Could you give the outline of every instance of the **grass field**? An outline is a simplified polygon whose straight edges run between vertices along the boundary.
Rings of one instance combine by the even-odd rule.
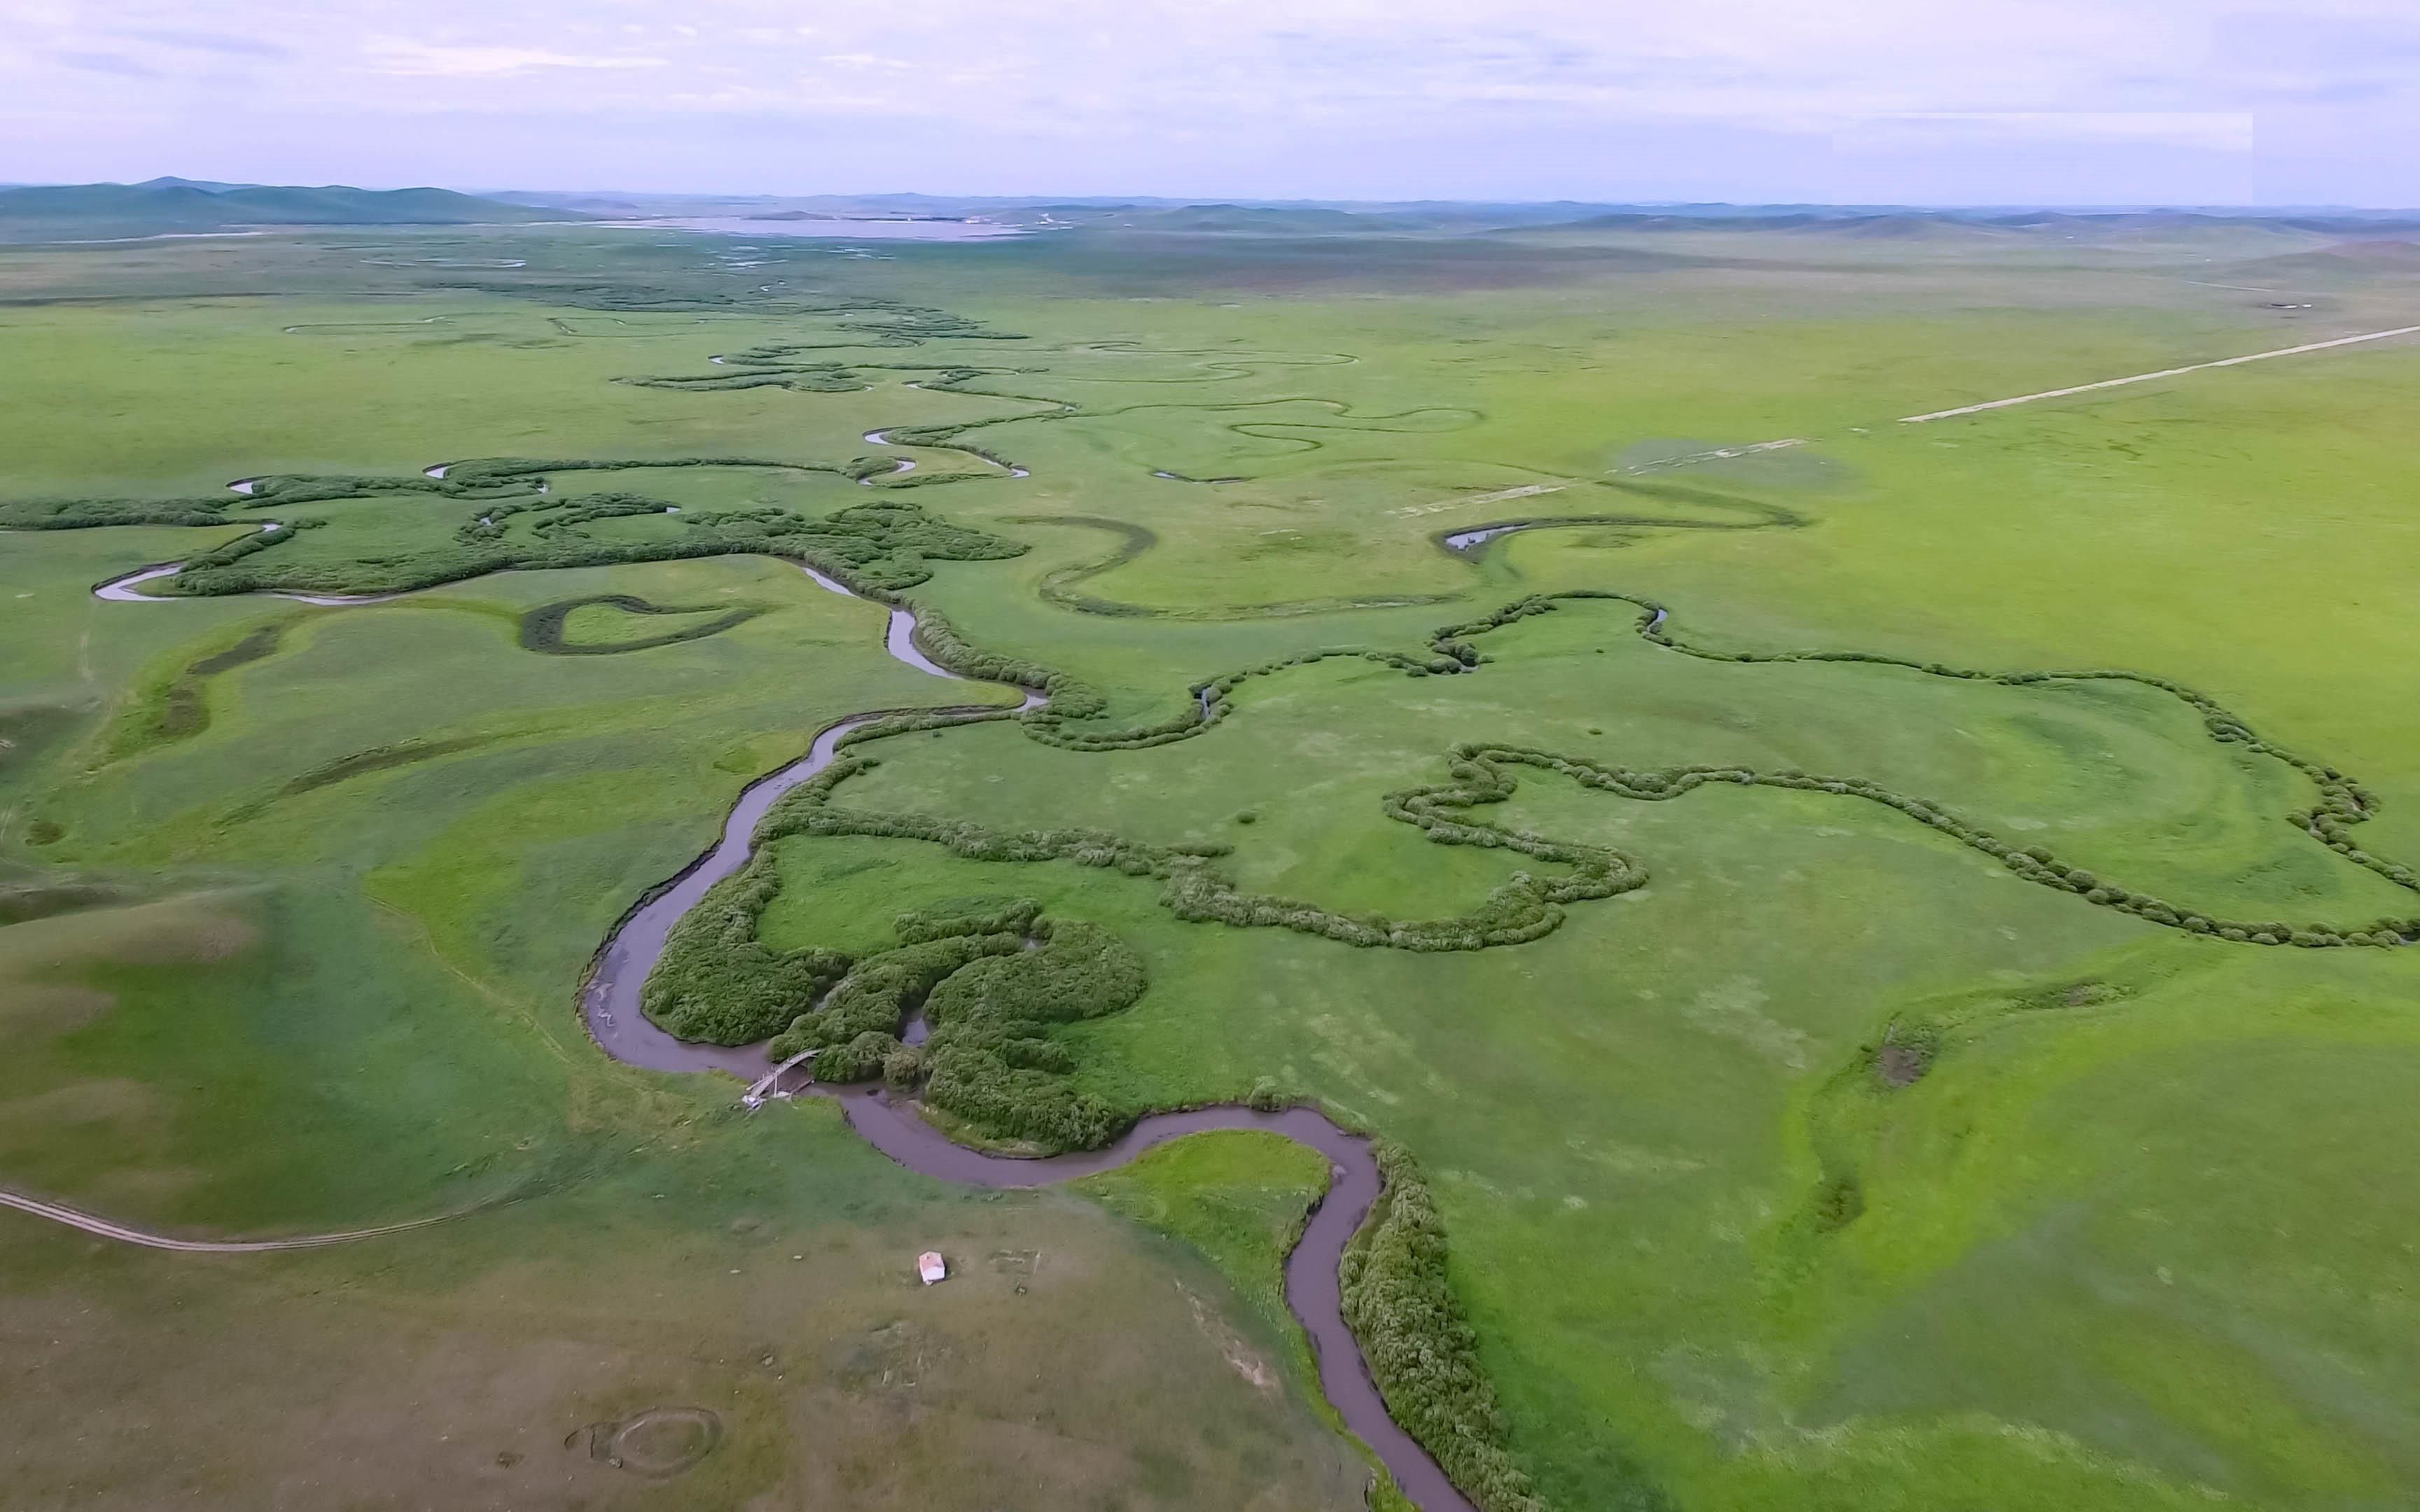
[[[1533,748],[1602,767],[1749,769],[1871,782],[2185,914],[2352,933],[2420,913],[2420,746],[2405,590],[2420,556],[2401,471],[2420,347],[2393,341],[1915,425],[1900,416],[2408,323],[2412,271],[2281,237],[2076,247],[1693,232],[1347,240],[1089,233],[850,261],[801,243],[734,270],[709,242],[516,227],[0,255],[12,444],[0,517],[26,524],[64,501],[195,501],[209,523],[18,531],[0,539],[0,996],[17,1053],[0,1072],[0,1181],[183,1233],[333,1229],[513,1200],[380,1246],[255,1260],[123,1253],[0,1213],[11,1420],[105,1426],[24,1435],[3,1503],[362,1504],[1347,1506],[1364,1472],[1325,1426],[1274,1277],[1319,1163],[1234,1135],[1172,1147],[1074,1196],[976,1199],[893,1171],[809,1104],[736,1119],[728,1089],[625,1071],[595,1053],[573,1013],[582,968],[621,912],[705,845],[737,790],[850,711],[983,700],[880,656],[880,618],[700,517],[774,510],[801,532],[857,504],[919,506],[853,561],[990,652],[1057,669],[1101,698],[1064,735],[1182,720],[1209,679],[1327,648],[1433,659],[1432,636],[1529,594],[1612,589],[1667,606],[1673,649],[1640,637],[1637,603],[1587,598],[1472,636],[1466,672],[1335,657],[1240,681],[1198,736],[1097,750],[1008,721],[892,736],[830,797],[851,810],[1201,847],[1233,887],[1359,918],[1440,920],[1565,863],[1434,840],[1386,812],[1388,794],[1449,782],[1456,747]],[[1152,983],[1131,1009],[1054,1030],[1079,1088],[1120,1109],[1300,1096],[1406,1145],[1428,1173],[1512,1454],[1554,1509],[2388,1507],[2420,1497],[2420,1332],[2403,1278],[2420,1218],[2394,1167],[2420,1086],[2412,949],[2237,944],[2027,880],[1972,844],[1856,795],[1728,781],[1651,803],[1531,766],[1469,819],[1629,859],[1645,886],[1570,902],[1528,943],[1430,953],[1176,917],[1158,879],[1069,860],[994,862],[862,832],[783,838],[765,945],[883,951],[900,912],[1008,896],[1110,930]],[[253,536],[263,520],[303,526],[240,561],[313,592],[443,585],[366,608],[191,593],[158,606],[94,601],[92,583]],[[582,1429],[673,1405],[711,1408],[725,1437],[695,1470],[659,1483],[590,1458]],[[2179,685],[2368,795],[2339,855],[2296,823],[2322,788],[2151,682],[1941,676],[1925,665],[1993,674],[2111,670]],[[939,1233],[968,1285],[909,1290],[902,1259]],[[1543,526],[1449,552],[1445,533],[1528,520]],[[496,571],[568,546],[600,565]],[[447,556],[485,529],[514,562]],[[298,502],[309,478],[384,480]]]

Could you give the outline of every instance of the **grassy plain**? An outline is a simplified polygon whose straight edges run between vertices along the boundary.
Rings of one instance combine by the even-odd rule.
[[[918,460],[873,486],[765,469],[554,474],[558,493],[631,489],[688,509],[778,504],[805,514],[899,495],[1029,545],[1010,562],[934,563],[927,601],[975,644],[1075,673],[1101,690],[1107,725],[1177,715],[1219,672],[1324,645],[1419,652],[1435,628],[1529,592],[1615,586],[1668,604],[1692,644],[1747,651],[1851,649],[1996,671],[2118,667],[2182,681],[2380,798],[2367,849],[2420,859],[2420,719],[2402,588],[2420,561],[2398,470],[2420,358],[2407,343],[2198,376],[1923,425],[1899,416],[2400,323],[2413,283],[2395,261],[2261,239],[2113,247],[1876,245],[1817,237],[1529,237],[1355,243],[1105,234],[971,248],[901,247],[889,262],[779,246],[735,270],[715,245],[545,232],[270,239],[258,246],[0,256],[1,401],[24,419],[5,498],[217,493],[228,479],[273,471],[411,474],[437,461],[498,456]],[[132,1389],[110,1363],[147,1287],[187,1300],[201,1361],[140,1388],[227,1455],[226,1487],[256,1485],[294,1446],[206,1430],[211,1343],[276,1317],[249,1343],[357,1362],[363,1349],[411,1351],[418,1369],[502,1339],[556,1340],[515,1412],[522,1423],[597,1421],[678,1393],[760,1427],[672,1484],[685,1506],[793,1497],[1009,1495],[1001,1408],[899,1406],[890,1387],[825,1358],[807,1410],[860,1436],[827,1457],[774,1462],[802,1396],[745,1397],[736,1324],[853,1338],[910,1232],[993,1223],[979,1246],[1105,1257],[1030,1330],[983,1275],[952,1345],[968,1383],[1035,1351],[1134,1505],[1324,1504],[1353,1495],[1268,1303],[1286,1155],[1170,1153],[1104,1181],[1102,1196],[1218,1260],[1247,1321],[1213,1328],[1151,1268],[1196,1265],[1059,1197],[996,1205],[939,1194],[856,1152],[813,1111],[727,1124],[712,1090],[600,1061],[570,1015],[581,965],[613,919],[710,834],[741,782],[854,708],[963,700],[880,657],[873,611],[759,557],[484,577],[391,605],[97,604],[89,583],[236,533],[143,527],[9,535],[0,551],[0,825],[20,876],[118,888],[116,905],[0,928],[0,976],[29,1051],[0,1072],[0,1177],[132,1218],[213,1231],[334,1227],[526,1194],[528,1200],[411,1238],[392,1271],[377,1251],[261,1262],[118,1255],[74,1273],[62,1235],[11,1249],[8,1292],[25,1339],[94,1304],[115,1319],[42,1359],[63,1410]],[[764,937],[878,949],[897,911],[973,895],[1026,896],[1111,928],[1145,958],[1153,988],[1132,1011],[1060,1031],[1088,1088],[1131,1108],[1240,1097],[1259,1087],[1312,1098],[1404,1142],[1428,1169],[1512,1443],[1550,1505],[1615,1508],[2152,1508],[2225,1499],[2319,1512],[2420,1496],[2420,1324],[2400,1278],[2420,1213],[2392,1165],[2420,1088],[2412,951],[2228,946],[2044,889],[1881,807],[1818,792],[1708,790],[1647,805],[1537,773],[1491,818],[1617,848],[1651,872],[1521,947],[1431,956],[1174,920],[1155,883],[1066,862],[1000,864],[867,838],[790,838]],[[845,802],[1006,826],[1094,825],[1151,842],[1214,841],[1238,884],[1411,918],[1455,913],[1515,871],[1515,857],[1433,844],[1379,810],[1385,793],[1442,777],[1458,741],[1524,743],[1634,765],[1706,762],[1858,776],[1940,802],[2010,841],[2211,911],[2299,921],[2413,912],[2285,820],[2310,785],[2278,764],[2212,741],[2174,700],[2126,685],[1988,684],[1860,664],[1731,665],[1682,657],[1636,637],[1628,605],[1576,604],[1480,638],[1492,659],[1466,677],[1328,661],[1246,683],[1209,733],[1142,750],[1079,754],[1006,724],[898,736]],[[705,637],[623,656],[537,656],[514,640],[527,609],[633,593],[666,606],[770,605]],[[274,548],[335,567],[445,540],[473,506],[398,496],[311,506],[332,522]],[[675,391],[612,380],[716,377],[707,358],[813,343],[866,386]],[[757,1287],[717,1190],[746,1191],[771,1251],[834,1245],[840,1300]],[[835,302],[946,309],[1023,341],[880,335]],[[209,676],[206,728],[163,737],[180,678],[272,623],[276,652]],[[1077,1356],[1115,1330],[1186,1349],[1080,1387]],[[1434,533],[1527,517],[1591,521],[1496,540],[1473,559]],[[1222,1338],[1295,1363],[1273,1398],[1220,1355]],[[814,1481],[833,1463],[937,1469],[931,1482]],[[596,1493],[572,1483],[444,1480],[495,1499]],[[629,1384],[574,1387],[581,1348],[609,1352]],[[583,609],[573,640],[671,628]],[[31,1485],[94,1473],[52,1442]],[[1783,437],[1795,448],[1674,465],[1676,458]]]
[[[0,1251],[0,1386],[15,1426],[0,1451],[9,1507],[866,1507],[1357,1508],[1368,1473],[1301,1404],[1253,1316],[1227,1322],[1219,1276],[1205,1264],[1066,1196],[982,1199],[937,1190],[864,1149],[826,1107],[780,1108],[760,1120],[730,1120],[721,1096],[702,1096],[626,1143],[610,1165],[558,1192],[372,1247],[268,1257],[194,1257],[136,1251],[28,1223]],[[713,1413],[721,1442],[692,1470],[667,1477],[619,1427],[668,1408]],[[912,1260],[925,1247],[949,1256],[954,1279],[936,1289],[918,1285]]]
[[[1120,1213],[1183,1242],[1213,1263],[1245,1299],[1270,1337],[1280,1338],[1305,1380],[1311,1376],[1307,1341],[1284,1304],[1282,1268],[1310,1208],[1326,1190],[1329,1176],[1325,1157],[1277,1135],[1248,1131],[1192,1136],[1157,1149],[1128,1166],[1086,1179],[1079,1187]]]

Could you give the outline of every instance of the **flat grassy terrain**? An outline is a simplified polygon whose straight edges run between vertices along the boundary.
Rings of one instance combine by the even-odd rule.
[[[971,1200],[904,1174],[858,1144],[826,1107],[779,1108],[757,1121],[729,1120],[719,1098],[700,1098],[577,1185],[389,1242],[287,1257],[159,1256],[23,1222],[0,1255],[1,1391],[18,1426],[1,1450],[10,1507],[679,1507],[765,1505],[989,1509],[1071,1505],[1356,1509],[1368,1473],[1283,1381],[1256,1316],[1228,1322],[1222,1283],[1209,1266],[1066,1196]],[[934,1288],[916,1282],[914,1256],[929,1247],[949,1257],[953,1279]]]
[[[1284,1305],[1282,1266],[1307,1213],[1326,1190],[1329,1176],[1324,1157],[1277,1135],[1252,1131],[1190,1136],[1156,1149],[1127,1167],[1085,1179],[1078,1189],[1097,1197],[1111,1210],[1169,1236],[1210,1260],[1248,1303],[1269,1336],[1282,1339],[1284,1351],[1296,1358],[1305,1380],[1311,1375],[1307,1342]]]
[[[1173,1146],[1075,1195],[979,1199],[896,1172],[811,1103],[735,1117],[730,1088],[616,1067],[581,1032],[576,988],[614,919],[706,846],[737,792],[849,712],[1014,699],[884,658],[878,609],[828,594],[771,551],[842,566],[947,620],[966,646],[1060,671],[1097,710],[890,735],[816,801],[889,825],[786,825],[755,939],[775,950],[891,951],[901,914],[1014,898],[1114,933],[1149,977],[1134,1006],[1046,1034],[1074,1089],[1123,1113],[1254,1096],[1307,1099],[1407,1147],[1428,1175],[1511,1454],[1553,1509],[2387,1507],[2420,1498],[2420,1332],[2402,1279],[2420,1223],[2394,1165],[2420,1097],[2420,953],[2370,936],[2419,914],[2420,745],[2405,589],[2420,561],[2402,466],[2420,346],[2390,341],[1917,424],[1903,416],[2409,323],[2406,264],[2286,236],[2065,246],[1697,232],[1345,239],[1088,233],[849,259],[803,242],[733,270],[711,240],[516,228],[331,234],[83,252],[0,250],[0,399],[18,419],[0,510],[0,999],[17,1052],[0,1071],[0,1182],[184,1234],[311,1232],[473,1209],[427,1231],[290,1257],[134,1254],[0,1212],[11,1421],[107,1426],[23,1434],[8,1504],[326,1504],[330,1486],[365,1504],[1348,1506],[1365,1473],[1324,1423],[1275,1276],[1320,1163],[1235,1135]],[[1566,897],[1522,943],[1427,952],[1185,912],[1192,878],[1367,931],[1461,918],[1598,866],[1641,885]],[[325,609],[168,579],[164,604],[99,602],[93,583],[236,544],[256,581],[334,594],[437,583],[387,604]],[[671,1406],[710,1408],[724,1435],[697,1467],[659,1482],[591,1457],[584,1430]],[[1475,747],[1552,753],[1447,814],[1522,841],[1443,844],[1388,795],[1450,789]],[[1011,862],[900,830],[1106,836]],[[909,1288],[904,1260],[939,1236],[965,1285]],[[1435,640],[1528,595],[1593,592],[1512,623]],[[1590,774],[1729,773],[1669,797]],[[2031,846],[2091,877],[2054,887],[2001,856]],[[2187,917],[2302,933],[2304,946],[2227,940]],[[709,1430],[671,1417],[631,1427],[633,1453]],[[140,1424],[178,1447],[134,1461]]]

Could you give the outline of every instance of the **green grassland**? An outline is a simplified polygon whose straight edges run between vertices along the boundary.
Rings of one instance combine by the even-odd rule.
[[[1350,1458],[1323,1439],[1273,1277],[1305,1183],[1299,1150],[1198,1141],[1094,1183],[1099,1201],[1184,1242],[1140,1242],[1064,1196],[977,1202],[889,1170],[810,1106],[735,1122],[726,1093],[605,1063],[573,1016],[581,968],[623,909],[703,847],[737,790],[849,711],[1012,699],[881,658],[876,609],[832,596],[708,515],[777,509],[793,542],[853,505],[916,506],[908,534],[838,564],[945,616],[966,646],[1060,671],[1098,712],[892,734],[792,805],[1001,831],[1087,828],[1171,860],[1155,876],[1062,858],[999,861],[859,825],[781,824],[762,943],[864,955],[895,948],[897,915],[1008,897],[1110,931],[1151,982],[1132,1008],[1050,1030],[1081,1093],[1120,1111],[1267,1095],[1311,1099],[1409,1148],[1427,1171],[1513,1454],[1552,1508],[2387,1507],[2420,1495],[2420,1334],[2402,1277],[2420,1223],[2393,1165],[2420,1088],[2419,955],[2366,937],[2420,911],[2420,735],[2404,588],[2420,559],[2399,440],[2420,357],[2392,342],[1911,426],[1900,416],[2409,322],[2402,265],[2247,232],[2176,245],[1635,232],[1325,241],[1094,232],[854,261],[800,242],[733,270],[714,240],[510,228],[0,255],[12,449],[0,519],[41,524],[68,501],[176,501],[209,523],[20,531],[0,538],[0,834],[28,920],[0,927],[14,1057],[0,1076],[0,1180],[136,1220],[217,1233],[330,1228],[478,1207],[397,1246],[256,1261],[112,1255],[7,1214],[13,1335],[88,1305],[111,1318],[7,1388],[90,1403],[131,1389],[106,1360],[163,1287],[196,1364],[146,1381],[150,1414],[209,1444],[216,1488],[256,1486],[315,1454],[225,1414],[224,1336],[337,1374],[545,1346],[497,1420],[565,1433],[683,1396],[735,1426],[730,1446],[675,1483],[511,1481],[499,1458],[379,1466],[440,1494],[730,1505],[770,1490],[958,1504],[1331,1505],[1359,1494]],[[1635,885],[1564,898],[1526,942],[1435,952],[1183,918],[1171,874],[1357,922],[1446,919],[1595,864]],[[947,1223],[1003,1252],[1080,1253],[1077,1290],[979,1282],[912,1324],[883,1267]],[[95,602],[91,583],[255,536],[291,524],[239,564],[317,593],[443,584],[384,605],[321,609],[192,575],[160,606]],[[1437,843],[1387,795],[1452,785],[1473,748],[1553,753],[1456,817],[1559,848]],[[2365,937],[2332,949],[2234,943],[2014,870],[1972,837],[2044,851],[2170,913]],[[1012,1362],[1032,1356],[1088,1458],[1054,1456],[1006,1430]],[[1462,638],[1473,659],[1439,668],[1437,633],[1529,595],[1608,591],[1667,607],[1659,641],[1635,600],[1585,598]],[[881,1335],[767,1388],[739,1328],[790,1340]],[[947,1355],[961,1396],[929,1411],[864,1350]],[[832,1293],[758,1282],[753,1248],[837,1256]],[[1626,796],[1591,775],[1697,768],[1759,778]],[[366,1387],[333,1399],[329,1443],[407,1411]],[[1079,1358],[1117,1331],[1175,1345],[1087,1379]],[[1799,772],[1916,799],[1956,829],[1859,794],[1760,780]],[[53,1442],[25,1485],[87,1484],[97,1466]],[[2337,852],[2295,821],[2354,783]],[[1554,523],[1455,553],[1443,533],[1523,519]],[[2173,684],[2273,745],[2226,740]],[[459,554],[497,501],[496,558]]]
[[[0,1254],[0,1385],[18,1427],[1,1449],[10,1506],[483,1506],[673,1508],[776,1504],[980,1509],[1066,1506],[1359,1508],[1368,1472],[1304,1407],[1256,1314],[1230,1322],[1218,1272],[1064,1196],[997,1201],[940,1193],[862,1149],[827,1108],[799,1108],[743,1124],[700,1097],[684,1121],[659,1119],[592,1177],[538,1198],[372,1247],[270,1257],[162,1256],[27,1225]],[[714,1416],[721,1442],[686,1474],[644,1453],[646,1413],[701,1409]],[[949,1285],[919,1287],[913,1258],[927,1247],[950,1257]]]
[[[691,856],[736,788],[846,707],[927,699],[933,683],[877,654],[879,616],[761,558],[499,579],[385,607],[332,611],[242,598],[132,610],[201,616],[150,661],[120,663],[116,694],[72,679],[91,573],[11,551],[9,600],[33,646],[55,621],[49,689],[71,725],[40,808],[63,832],[7,878],[24,920],[0,930],[0,995],[13,1049],[0,1124],[9,1181],[175,1232],[274,1234],[457,1211],[427,1239],[290,1257],[153,1256],[19,1220],[5,1260],[10,1505],[320,1504],[735,1505],[768,1496],[875,1505],[1357,1506],[1366,1472],[1310,1412],[1286,1355],[1224,1320],[1227,1294],[1207,1268],[1136,1242],[1064,1197],[971,1199],[891,1168],[817,1107],[734,1121],[727,1090],[628,1072],[594,1054],[564,1003],[565,987],[627,902]],[[762,606],[726,633],[625,656],[543,657],[515,641],[523,610],[609,583],[659,602]],[[708,1409],[724,1441],[697,1470],[663,1485],[592,1452],[588,1427],[666,1407]],[[148,694],[262,622],[284,626],[274,652],[208,678],[203,729],[163,738]],[[911,1257],[927,1246],[949,1254],[959,1279],[933,1293],[914,1286]]]

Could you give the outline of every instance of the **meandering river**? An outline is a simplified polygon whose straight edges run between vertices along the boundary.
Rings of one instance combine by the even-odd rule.
[[[1122,1166],[1156,1145],[1197,1133],[1232,1130],[1271,1131],[1318,1151],[1330,1161],[1331,1183],[1284,1265],[1286,1303],[1311,1342],[1321,1387],[1346,1425],[1373,1453],[1421,1512],[1477,1512],[1427,1452],[1390,1418],[1343,1316],[1339,1272],[1344,1250],[1370,1212],[1384,1182],[1369,1141],[1307,1107],[1270,1112],[1226,1104],[1148,1116],[1108,1148],[1035,1160],[995,1155],[957,1145],[885,1089],[834,1088],[809,1082],[778,1088],[788,1095],[830,1098],[859,1136],[901,1165],[935,1179],[999,1190],[1053,1185]],[[644,1016],[641,995],[675,923],[716,884],[749,862],[758,824],[783,795],[830,765],[845,734],[892,712],[878,709],[850,716],[822,730],[803,757],[743,789],[714,847],[628,912],[598,952],[581,997],[584,1023],[601,1050],[626,1064],[659,1072],[724,1072],[754,1084],[772,1069],[761,1046],[723,1047],[680,1041]],[[888,605],[884,646],[894,658],[936,678],[964,682],[921,651],[913,609]],[[29,1198],[8,1206],[132,1243],[152,1243],[163,1238]],[[178,603],[134,591],[137,584],[173,575],[182,563],[154,565],[96,586],[94,596],[114,602]],[[335,1242],[395,1230],[378,1230],[252,1244],[199,1245],[168,1241],[170,1247],[246,1248]],[[800,563],[818,586],[845,596],[860,597],[840,582]],[[379,602],[380,598],[307,597],[306,602],[339,605]],[[997,705],[949,705],[939,712],[989,713]],[[1022,688],[1026,709],[1046,702],[1039,689]]]

